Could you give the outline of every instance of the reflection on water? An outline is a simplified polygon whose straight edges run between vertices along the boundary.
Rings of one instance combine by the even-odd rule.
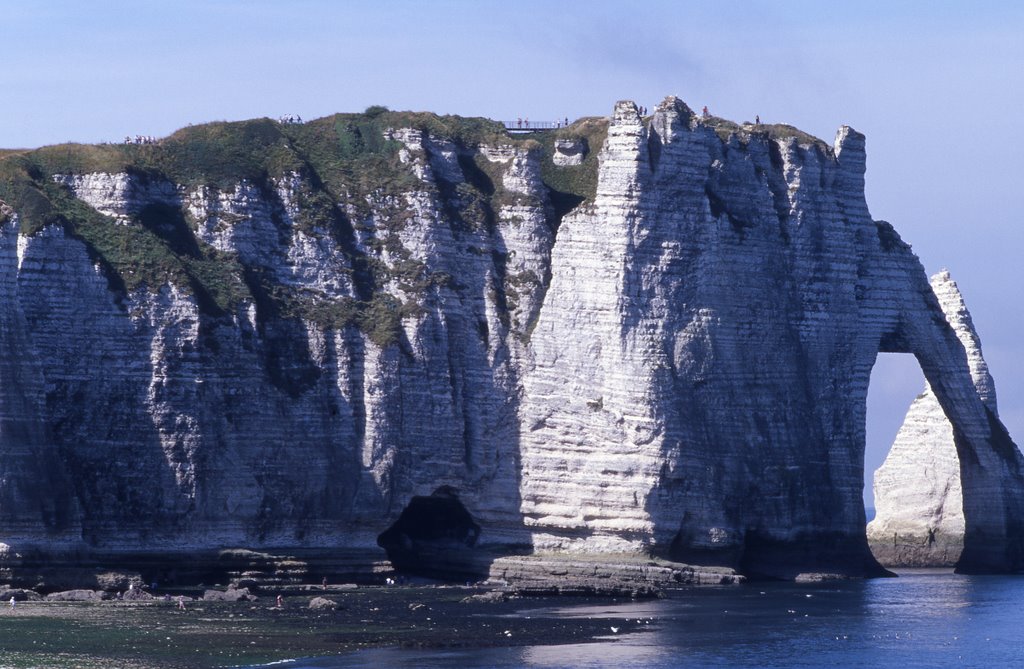
[[[532,646],[521,649],[518,666],[552,668],[569,666],[582,668],[599,667],[648,667],[671,666],[672,653],[679,650],[652,644],[647,634],[633,634],[622,638],[613,643],[595,643],[558,646]]]
[[[292,663],[289,669],[376,666],[399,667],[582,667],[587,668],[641,666],[665,669],[679,667],[895,667],[907,669],[941,666],[1021,666],[1024,662],[1024,577],[973,577],[931,572],[904,572],[900,578],[818,584],[753,584],[739,587],[703,588],[678,592],[667,600],[626,604],[543,609],[563,617],[607,617],[612,625],[616,618],[653,619],[647,631],[623,636],[610,635],[612,643],[600,643],[447,651],[399,650],[392,649],[361,651],[348,656]],[[536,615],[538,608],[521,614]]]

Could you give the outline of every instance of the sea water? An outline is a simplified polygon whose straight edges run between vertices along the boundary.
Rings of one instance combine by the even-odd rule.
[[[386,649],[358,651],[339,657],[309,659],[275,665],[287,669],[335,669],[343,667],[453,668],[458,667],[614,668],[739,667],[777,668],[802,667],[897,667],[901,669],[940,667],[1024,667],[1024,576],[962,576],[946,572],[902,572],[899,578],[807,584],[759,583],[678,591],[663,600],[606,605],[544,609],[566,617],[582,616],[608,619],[608,642],[452,650]],[[610,630],[622,619],[649,619],[640,632],[619,636]],[[526,603],[519,615],[536,615]]]

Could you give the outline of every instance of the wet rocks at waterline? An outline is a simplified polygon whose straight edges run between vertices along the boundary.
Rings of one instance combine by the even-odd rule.
[[[655,557],[782,578],[881,573],[868,548],[862,501],[865,401],[870,370],[879,351],[911,352],[919,361],[959,452],[964,533],[959,565],[964,570],[1003,571],[1021,567],[1022,458],[975,380],[970,357],[916,257],[889,223],[872,220],[864,197],[865,137],[844,125],[831,146],[788,126],[737,124],[697,115],[672,96],[643,120],[632,102],[617,103],[610,119],[583,119],[562,129],[514,137],[487,120],[404,113],[342,114],[301,124],[263,120],[190,127],[154,144],[50,147],[0,159],[0,541],[10,566],[58,554],[153,564],[153,556],[220,550],[365,550],[369,560],[379,559],[378,539],[413,571],[423,551],[455,561],[523,554]],[[413,530],[401,521],[405,512],[430,518],[430,528]]]

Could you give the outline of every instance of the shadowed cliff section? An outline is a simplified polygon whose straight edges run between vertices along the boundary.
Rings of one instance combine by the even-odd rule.
[[[15,250],[8,245],[0,245],[0,527],[4,527],[0,542],[17,545],[26,538],[42,536],[58,544],[73,540],[79,529],[79,508],[71,492],[69,471],[61,460],[45,418],[44,381],[40,370],[31,357],[27,357],[29,331],[23,315],[17,308],[17,289],[12,268],[17,262]],[[0,225],[7,226],[14,212],[0,199]]]

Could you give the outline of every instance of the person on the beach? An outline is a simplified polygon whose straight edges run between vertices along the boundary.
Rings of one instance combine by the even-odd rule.
[[[283,600],[282,596],[278,593],[276,600],[276,604],[278,608],[283,608]]]
[[[180,610],[185,610],[184,596],[179,596],[178,599],[178,607],[176,607]]]
[[[13,610],[16,606],[16,600],[14,595],[10,599],[10,608]]]

